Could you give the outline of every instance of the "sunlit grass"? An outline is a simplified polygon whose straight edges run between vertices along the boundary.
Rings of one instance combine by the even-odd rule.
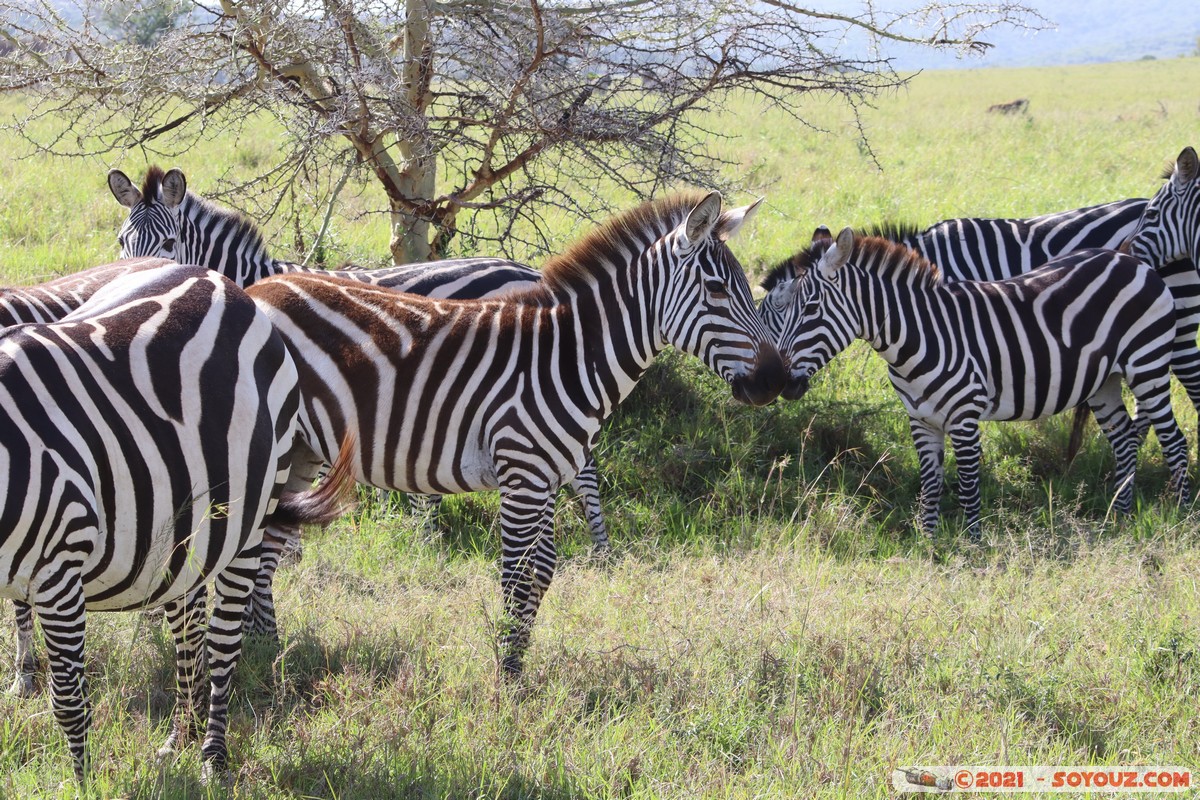
[[[1112,456],[1095,429],[1075,463],[1064,464],[1070,419],[983,426],[983,546],[963,543],[953,494],[945,498],[943,526],[930,542],[912,530],[919,479],[906,418],[877,355],[857,345],[837,360],[801,402],[751,409],[733,403],[726,385],[691,358],[666,353],[607,426],[598,445],[603,503],[618,556],[609,564],[591,559],[582,512],[565,491],[556,516],[561,564],[535,629],[525,684],[511,688],[498,679],[493,635],[499,618],[497,497],[475,494],[446,500],[446,535],[432,544],[398,503],[370,503],[306,545],[303,560],[278,574],[281,647],[253,642],[238,669],[230,741],[236,788],[211,795],[263,798],[647,798],[890,797],[890,769],[909,764],[1161,764],[1197,767],[1199,513],[1168,502],[1165,469],[1153,436],[1139,462],[1136,515],[1127,520],[1110,517]],[[766,194],[765,210],[733,244],[755,274],[808,241],[812,228],[899,219],[922,223],[960,214],[1024,216],[1153,192],[1162,162],[1196,141],[1195,59],[1072,68],[929,73],[863,116],[878,163],[864,150],[842,107],[813,101],[810,119],[831,133],[822,135],[736,99],[712,127],[737,136],[714,145],[741,166],[728,175],[735,203]],[[151,755],[167,734],[172,672],[169,636],[134,615],[94,614],[88,621],[89,672],[96,709],[94,797],[204,797],[196,747],[174,764],[157,765]],[[109,165],[139,178],[146,162],[131,154],[111,162],[8,158],[0,162],[0,276],[17,284],[110,259],[123,212],[104,185]],[[0,797],[73,797],[67,748],[45,699],[0,698]],[[387,253],[387,229],[368,185],[350,191],[331,240],[347,260],[380,261]],[[181,167],[202,194],[229,168],[248,171],[271,157],[272,134],[266,124],[252,136],[201,144]],[[987,106],[1029,97],[1029,115],[997,118]],[[1196,415],[1178,390],[1174,402],[1188,440],[1196,440]],[[276,255],[295,258],[293,235],[267,226]],[[10,630],[0,626],[0,661],[11,665],[15,648]],[[578,236],[579,226],[562,219],[556,242]],[[0,151],[20,155],[20,145],[5,134]]]

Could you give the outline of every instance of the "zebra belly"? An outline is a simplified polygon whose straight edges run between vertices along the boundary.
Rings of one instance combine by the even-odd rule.
[[[1067,370],[1053,374],[1047,386],[1037,387],[1036,397],[1023,395],[1021,402],[1017,401],[1011,389],[994,393],[989,408],[980,418],[987,421],[1027,421],[1043,418],[1067,411],[1082,404],[1095,395],[1114,372],[1110,368],[1111,360],[1103,357],[1098,369],[1089,372],[1094,378],[1083,383],[1063,384],[1063,378],[1076,377]]]

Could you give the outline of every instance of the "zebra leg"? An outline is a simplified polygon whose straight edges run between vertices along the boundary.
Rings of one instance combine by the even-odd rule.
[[[408,499],[411,513],[423,519],[423,529],[426,537],[435,538],[441,529],[440,522],[440,507],[442,500],[441,495],[409,494]]]
[[[81,786],[85,784],[89,768],[87,742],[92,715],[84,667],[84,646],[86,627],[86,614],[82,578],[76,567],[63,568],[50,580],[43,584],[34,600],[45,641],[49,668],[51,702],[55,718],[64,731],[73,760],[75,775]]]
[[[1140,442],[1140,434],[1134,421],[1129,417],[1122,396],[1120,375],[1111,375],[1088,402],[1100,427],[1104,432],[1113,450],[1116,462],[1116,491],[1112,506],[1118,513],[1128,514],[1132,511],[1133,499],[1133,481],[1135,473],[1137,453]],[[1150,420],[1144,408],[1140,408],[1139,417]]]
[[[1170,485],[1182,505],[1190,502],[1190,485],[1188,477],[1188,446],[1185,438],[1179,429],[1171,407],[1169,378],[1158,382],[1143,382],[1131,387],[1145,416],[1150,419],[1160,443],[1171,476]]]
[[[253,590],[247,601],[243,621],[243,635],[265,636],[274,641],[279,640],[275,608],[273,600],[273,578],[281,562],[292,563],[299,560],[302,552],[301,532],[299,528],[269,527],[264,530],[261,548],[261,556]],[[284,491],[299,492],[310,489],[314,480],[323,470],[324,462],[305,447],[296,446],[290,454],[292,468]]]
[[[254,590],[249,597],[244,614],[243,636],[255,635],[267,637],[272,640],[278,641],[277,623],[273,595],[273,579],[285,550],[299,550],[300,533],[299,529],[289,528],[269,528],[264,533],[260,564],[255,580]]]
[[[207,586],[203,584],[188,595],[165,606],[165,615],[173,636],[176,654],[177,700],[172,730],[163,746],[157,751],[160,758],[179,752],[188,742],[197,737],[201,729],[201,713],[205,707],[204,700],[208,684],[203,678],[206,672],[205,645],[205,625]]]
[[[964,513],[966,530],[971,540],[976,542],[981,540],[980,519],[981,502],[980,479],[980,470],[981,448],[978,420],[972,419],[958,420],[949,432],[955,455],[959,501]]]
[[[502,537],[501,548],[501,585],[506,618],[502,631],[501,652],[503,673],[513,679],[521,674],[523,657],[528,646],[531,628],[536,617],[541,598],[551,582],[556,565],[556,554],[553,538],[553,518],[555,491],[547,487],[520,486],[502,489],[501,512]]]
[[[940,511],[940,502],[944,481],[944,459],[945,433],[922,420],[910,417],[910,428],[918,456],[921,487],[919,502],[922,531],[931,536],[936,532]]]
[[[10,694],[23,698],[31,697],[36,693],[35,676],[39,666],[34,644],[33,611],[29,604],[19,601],[14,601],[17,652],[16,659],[17,674],[10,689]]]
[[[242,621],[247,599],[255,585],[260,559],[261,545],[256,545],[242,552],[216,579],[214,586],[215,601],[207,632],[207,654],[210,670],[210,694],[206,735],[202,746],[203,776],[206,781],[217,775],[228,775],[228,752],[226,739],[228,715],[228,705],[233,672],[241,652],[242,644]]]
[[[586,463],[570,484],[583,505],[585,514],[591,533],[594,551],[599,554],[606,554],[612,551],[603,516],[599,497],[597,465],[593,455],[589,453]]]

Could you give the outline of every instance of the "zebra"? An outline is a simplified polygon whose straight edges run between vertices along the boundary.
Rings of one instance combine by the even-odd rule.
[[[214,269],[244,288],[269,275],[309,272],[334,275],[392,289],[444,299],[484,299],[534,287],[542,275],[531,266],[501,258],[459,258],[373,269],[343,269],[332,272],[272,258],[257,227],[245,216],[215,204],[188,190],[185,175],[178,167],[165,171],[153,165],[147,172],[140,192],[120,169],[111,170],[107,178],[111,193],[129,212],[118,236],[122,257],[157,255]],[[283,548],[297,546],[291,539],[271,537],[263,557],[259,583],[248,607],[247,632],[275,636],[277,629],[273,607],[272,582]],[[599,477],[595,459],[591,457],[569,484],[581,501],[595,553],[603,555],[612,551],[599,496]],[[436,528],[440,498],[411,496],[412,505],[425,517],[427,528]]]
[[[0,330],[19,324],[57,321],[78,308],[95,293],[124,275],[174,264],[172,260],[156,257],[127,258],[55,279],[33,287],[14,287],[0,288]],[[34,675],[37,669],[37,659],[33,649],[33,612],[29,605],[19,601],[14,603],[17,627],[17,676],[9,692],[24,697],[34,694]]]
[[[956,218],[944,220],[921,230],[911,225],[888,223],[866,227],[863,235],[880,237],[908,246],[938,267],[945,281],[971,280],[990,281],[1014,277],[1039,267],[1054,258],[1086,248],[1116,249],[1131,235],[1148,202],[1144,199],[1127,199],[1028,218]],[[1159,265],[1158,270],[1175,300],[1176,331],[1170,367],[1200,411],[1200,350],[1197,346],[1197,334],[1200,329],[1200,277],[1193,261],[1184,258]],[[770,271],[761,286],[768,291],[763,307],[769,315],[774,308],[787,306],[774,296],[780,282],[796,277],[795,265],[786,260]],[[1073,457],[1081,443],[1086,416],[1085,409],[1079,409],[1072,434],[1068,457]],[[1145,421],[1138,423],[1142,435],[1146,433]]]
[[[61,277],[30,287],[0,287],[0,329],[23,323],[56,321],[79,307],[98,290],[122,276],[139,271],[158,268],[175,263],[169,259],[157,257],[126,258]]]
[[[196,726],[206,693],[208,718],[202,749],[207,774],[225,768],[227,707],[231,674],[240,652],[242,610],[257,571],[264,516],[279,524],[327,521],[339,512],[353,449],[345,449],[333,479],[304,495],[278,500],[288,474],[300,400],[297,370],[281,338],[240,288],[200,267],[166,266],[120,276],[56,322],[12,325],[0,333],[0,454],[0,596],[31,604],[42,623],[49,658],[51,707],[68,740],[78,782],[86,782],[90,716],[83,656],[86,613],[164,605],[176,646],[179,696],[175,723],[163,751],[176,749]],[[215,604],[204,647],[205,584],[214,583]],[[211,691],[197,680],[208,661]]]
[[[1187,146],[1181,151],[1176,160],[1163,174],[1164,184],[1147,204],[1142,216],[1127,243],[1127,249],[1135,256],[1155,266],[1181,259],[1189,259],[1196,264],[1200,254],[1200,161],[1194,148]]]
[[[503,673],[518,676],[534,618],[556,567],[552,502],[558,487],[583,465],[604,421],[634,387],[658,353],[670,344],[700,358],[729,383],[737,400],[758,405],[771,401],[783,387],[785,368],[774,344],[757,317],[745,275],[726,243],[758,205],[723,211],[720,193],[687,193],[645,203],[612,218],[545,264],[540,282],[529,290],[486,301],[438,300],[395,292],[338,277],[296,273],[264,279],[246,290],[289,344],[301,373],[303,446],[294,455],[292,483],[303,486],[345,433],[354,432],[361,444],[354,477],[363,483],[400,491],[444,494],[490,489],[501,490],[501,583],[506,622],[501,643]]]
[[[874,236],[857,239],[847,227],[831,245],[827,240],[794,259],[800,276],[776,287],[791,311],[769,322],[791,371],[784,397],[796,400],[806,392],[811,377],[856,338],[865,339],[889,364],[889,376],[910,418],[911,433],[918,453],[921,485],[920,514],[923,529],[931,534],[938,524],[945,437],[949,435],[956,456],[960,499],[969,536],[980,538],[979,423],[984,420],[1037,419],[1089,402],[1118,459],[1115,510],[1129,513],[1139,436],[1124,410],[1120,382],[1124,378],[1159,437],[1179,502],[1188,502],[1187,443],[1177,427],[1170,403],[1168,370],[1174,327],[1174,300],[1160,276],[1147,264],[1117,251],[1088,249],[1055,259],[1035,270],[999,282],[944,281],[938,267],[907,247]]]

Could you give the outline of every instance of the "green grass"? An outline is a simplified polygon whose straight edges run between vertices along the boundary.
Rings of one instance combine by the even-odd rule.
[[[962,542],[952,496],[944,500],[945,524],[931,542],[912,531],[918,472],[905,418],[877,356],[858,345],[839,358],[801,402],[751,409],[733,403],[724,384],[694,360],[667,352],[606,427],[598,448],[602,497],[618,556],[609,564],[590,559],[582,513],[574,501],[558,504],[561,568],[542,607],[521,687],[498,681],[493,634],[499,622],[496,496],[451,497],[445,504],[446,537],[427,544],[415,522],[389,505],[371,504],[306,544],[303,560],[278,575],[282,648],[252,642],[237,674],[230,740],[236,788],[211,795],[262,798],[635,798],[890,797],[890,769],[911,764],[1136,764],[1198,766],[1200,512],[1167,503],[1165,468],[1153,439],[1141,453],[1136,514],[1126,521],[1108,517],[1112,458],[1096,429],[1076,462],[1063,464],[1070,420],[984,426],[984,546]],[[929,73],[863,118],[883,171],[860,148],[843,108],[813,101],[810,119],[830,132],[821,135],[739,100],[712,125],[738,138],[713,143],[741,166],[729,175],[736,202],[766,193],[767,206],[734,247],[753,274],[805,243],[815,225],[863,224],[893,217],[921,223],[962,214],[1023,216],[1154,192],[1162,163],[1196,140],[1195,58],[1077,68]],[[88,621],[96,797],[203,797],[197,747],[165,766],[151,757],[167,733],[172,671],[169,636],[136,615],[95,614]],[[110,259],[123,211],[106,191],[104,162],[32,159],[0,162],[0,275],[15,283]],[[71,797],[69,757],[45,699],[0,698],[0,797]],[[201,144],[182,166],[201,193],[232,163],[243,169],[271,156],[269,135]],[[352,192],[334,238],[347,259],[378,261],[386,252],[386,228],[377,217],[352,219],[372,198]],[[994,117],[986,106],[1028,96],[1028,117]],[[1189,440],[1196,441],[1196,416],[1180,392],[1175,405]],[[12,632],[0,628],[0,662],[13,661]],[[278,256],[292,256],[290,235],[272,234]],[[145,164],[131,157],[111,162],[137,176]],[[577,229],[564,221],[555,241],[568,241]]]

